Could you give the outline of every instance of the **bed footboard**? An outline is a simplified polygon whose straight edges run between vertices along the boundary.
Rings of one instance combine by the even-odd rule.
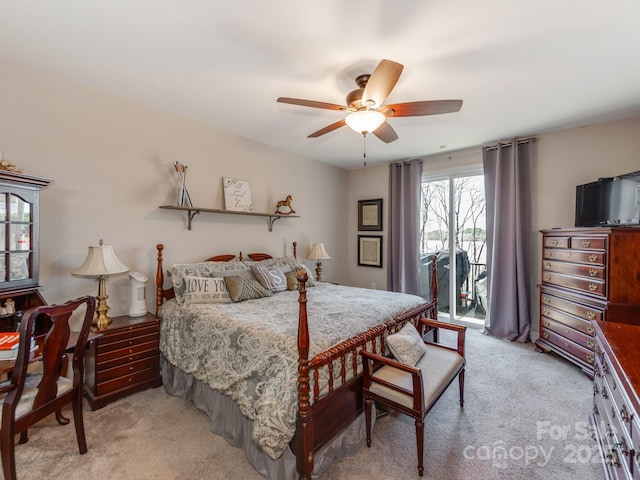
[[[298,278],[299,286],[298,363],[298,413],[296,433],[290,445],[296,456],[298,473],[301,479],[310,479],[314,466],[314,453],[327,443],[354,420],[364,409],[361,392],[362,384],[362,370],[358,363],[360,349],[365,349],[374,353],[386,353],[386,337],[410,321],[424,334],[418,319],[422,317],[437,319],[437,281],[435,256],[432,256],[431,287],[431,301],[406,312],[397,318],[376,326],[329,349],[309,359],[309,335],[306,302],[306,288],[307,274],[302,272]],[[327,392],[321,392],[319,378],[323,370],[328,376]],[[336,368],[339,374],[334,375]]]

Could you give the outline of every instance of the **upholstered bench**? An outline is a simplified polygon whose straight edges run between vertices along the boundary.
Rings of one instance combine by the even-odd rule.
[[[431,328],[441,328],[457,332],[457,349],[423,340],[413,324],[408,323],[396,333],[387,337],[387,345],[395,358],[391,358],[369,352],[364,350],[360,352],[364,363],[363,388],[366,416],[366,436],[367,446],[371,447],[371,415],[373,402],[401,412],[415,418],[419,475],[423,477],[424,418],[454,379],[458,376],[460,393],[460,407],[464,404],[464,377],[465,365],[464,348],[466,327],[445,323],[422,318],[419,324],[420,330]]]

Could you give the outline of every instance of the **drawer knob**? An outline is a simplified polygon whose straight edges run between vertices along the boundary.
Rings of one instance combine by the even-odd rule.
[[[565,347],[565,348],[569,348],[569,343],[568,341],[564,341],[563,343]]]
[[[550,312],[549,310],[545,308],[544,310],[543,308],[543,314],[546,316],[548,316]]]
[[[589,340],[588,343],[588,347],[592,349],[595,347],[595,343],[591,340]]]
[[[590,269],[589,272],[588,272],[591,277],[594,277],[598,275],[598,270],[594,269]]]
[[[586,247],[590,247],[591,245],[591,241],[589,240],[583,240],[582,242],[582,246],[586,248]]]
[[[629,450],[627,446],[626,442],[624,438],[622,438],[620,442],[616,445],[620,448],[621,453],[625,456],[626,456],[629,454]]]
[[[557,246],[558,245],[558,241],[557,239],[553,239],[551,242],[551,243],[553,246]]]
[[[550,326],[550,322],[548,320],[544,320],[543,324],[545,327],[549,327]]]
[[[546,250],[545,253],[545,257],[547,258],[551,258],[552,256],[552,252],[548,250]]]
[[[593,414],[595,415],[599,415],[599,412],[596,404],[595,406],[594,404],[593,409]]]
[[[599,287],[595,284],[589,284],[588,287],[588,289],[592,292],[596,291],[598,288]]]
[[[550,262],[545,262],[544,266],[546,269],[550,269],[551,267],[551,266]]]
[[[608,394],[605,387],[603,385],[601,392],[601,394],[602,398],[606,399],[608,398]]]
[[[551,277],[549,274],[545,274],[544,276],[544,280],[547,281],[548,281],[552,278]]]
[[[547,332],[543,332],[543,336],[546,340],[547,339],[549,338],[549,334]]]
[[[606,436],[610,438],[613,438],[615,435],[613,429],[610,424],[607,424],[606,429]]]
[[[545,296],[544,298],[543,296],[543,303],[546,304],[550,304],[550,298]]]
[[[589,255],[589,257],[588,257],[590,262],[596,262],[598,258],[598,256],[596,255]]]
[[[596,317],[596,313],[591,311],[588,311],[587,314],[587,318],[591,320],[594,320]],[[590,333],[594,333],[594,329],[591,325],[587,327],[587,331]]]
[[[587,355],[587,359],[588,363],[592,364],[594,361],[594,359],[593,355]]]

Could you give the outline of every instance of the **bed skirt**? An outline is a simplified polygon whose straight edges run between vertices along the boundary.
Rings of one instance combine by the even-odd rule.
[[[290,447],[277,459],[272,459],[252,440],[252,421],[244,416],[235,402],[229,397],[213,389],[170,363],[161,354],[161,372],[165,389],[169,394],[181,397],[206,413],[209,418],[212,431],[223,436],[229,444],[243,449],[248,460],[255,470],[270,480],[297,480],[296,459]],[[314,468],[312,477],[317,479],[335,460],[341,460],[360,451],[366,443],[366,432],[364,411],[355,421],[314,456]]]

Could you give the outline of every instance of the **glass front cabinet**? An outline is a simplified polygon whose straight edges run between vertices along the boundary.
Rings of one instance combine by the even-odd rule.
[[[0,331],[11,331],[16,329],[23,313],[30,308],[46,304],[39,291],[39,198],[40,190],[50,184],[51,180],[0,170]]]

